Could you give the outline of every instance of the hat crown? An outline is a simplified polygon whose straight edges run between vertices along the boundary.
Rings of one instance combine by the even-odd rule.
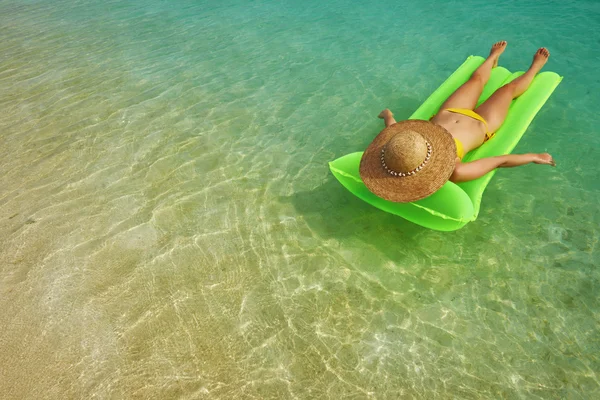
[[[397,134],[390,138],[384,147],[384,161],[388,168],[399,173],[406,173],[414,170],[422,164],[427,156],[428,148],[426,139],[420,134],[411,130]]]

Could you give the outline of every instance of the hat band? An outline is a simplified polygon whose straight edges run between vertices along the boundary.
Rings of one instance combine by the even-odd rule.
[[[426,141],[427,148],[428,148],[426,157],[422,163],[414,169],[410,171],[406,172],[398,172],[391,169],[386,165],[384,158],[385,148],[381,148],[381,164],[388,174],[395,176],[403,177],[408,176],[414,175],[424,167],[429,160],[431,156],[432,151],[432,147],[430,143]]]

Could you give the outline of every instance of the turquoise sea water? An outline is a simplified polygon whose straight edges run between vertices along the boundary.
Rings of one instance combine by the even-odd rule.
[[[600,146],[597,111],[600,100],[600,4],[596,1],[419,1],[237,1],[0,1],[0,349],[0,397],[4,399],[201,399],[412,399],[592,399],[600,397],[600,269],[600,179],[596,153]],[[558,168],[533,165],[498,172],[486,190],[479,219],[454,233],[433,232],[373,208],[349,194],[329,173],[327,161],[364,148],[383,126],[376,114],[388,106],[399,119],[406,117],[471,54],[486,55],[497,39],[510,42],[499,63],[512,71],[527,68],[537,47],[548,46],[552,56],[545,68],[565,76],[514,152],[551,152]]]

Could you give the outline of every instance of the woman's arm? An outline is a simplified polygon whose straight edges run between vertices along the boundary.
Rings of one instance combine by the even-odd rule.
[[[530,163],[543,164],[555,166],[555,162],[548,153],[534,154],[529,154],[507,155],[485,158],[480,159],[472,162],[464,163],[457,162],[456,167],[450,179],[453,182],[458,183],[473,180],[478,178],[497,168],[521,166]]]

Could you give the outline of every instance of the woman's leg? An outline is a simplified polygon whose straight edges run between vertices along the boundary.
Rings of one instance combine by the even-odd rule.
[[[384,120],[386,128],[393,124],[397,123],[396,122],[391,111],[387,108],[381,112],[377,117]]]
[[[549,51],[545,48],[540,48],[534,56],[532,64],[527,72],[499,89],[487,100],[479,107],[475,111],[487,121],[489,132],[495,132],[501,126],[505,119],[510,105],[513,99],[521,95],[529,86],[535,76],[547,61],[549,56]]]
[[[443,104],[440,109],[441,110],[448,108],[461,108],[473,110],[476,106],[485,85],[489,79],[492,68],[497,66],[499,57],[506,48],[507,41],[501,41],[494,44],[491,49],[490,54],[483,64],[476,69],[467,82],[457,89]]]

